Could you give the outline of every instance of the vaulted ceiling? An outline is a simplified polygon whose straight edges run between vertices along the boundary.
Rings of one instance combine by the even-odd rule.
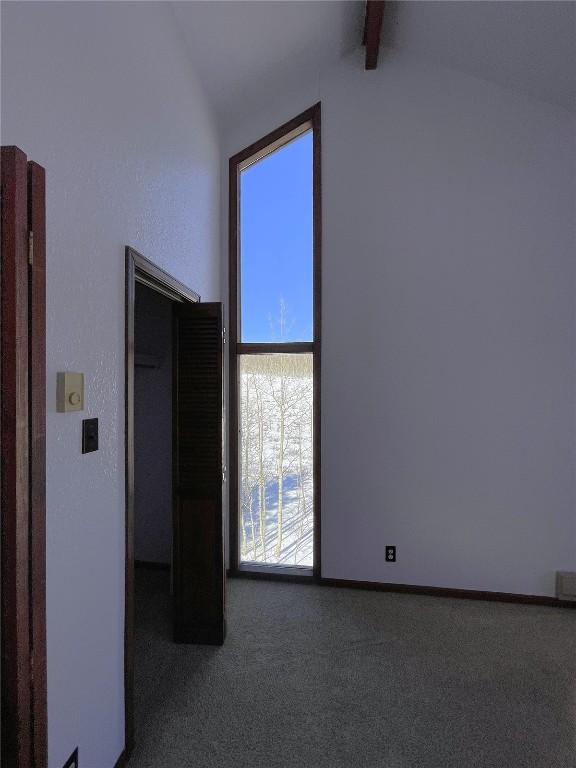
[[[361,44],[364,16],[364,2],[341,0],[233,0],[229,2],[173,2],[177,22],[185,37],[193,64],[200,75],[218,113],[225,118],[231,118],[241,106],[257,104],[258,94],[267,92],[275,83],[279,87],[296,73],[315,72],[318,66],[327,66],[349,53]]]
[[[520,91],[532,97],[560,105],[576,111],[576,3],[547,0],[479,0],[468,2],[403,2],[391,4],[388,24],[384,24],[383,45],[409,52],[422,58]]]
[[[386,67],[387,49],[403,51],[429,62],[448,67],[510,87],[530,96],[576,111],[576,3],[550,0],[474,0],[467,2],[417,0],[386,3],[379,67]],[[173,2],[172,6],[193,62],[220,117],[231,120],[243,108],[253,106],[273,88],[281,89],[285,83],[309,76],[335,63],[362,44],[365,2],[344,0],[234,0],[230,2]]]

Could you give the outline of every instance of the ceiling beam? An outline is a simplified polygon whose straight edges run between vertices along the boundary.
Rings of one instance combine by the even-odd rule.
[[[376,69],[377,65],[384,8],[384,0],[367,0],[366,8],[363,43],[366,48],[365,70],[371,70]]]

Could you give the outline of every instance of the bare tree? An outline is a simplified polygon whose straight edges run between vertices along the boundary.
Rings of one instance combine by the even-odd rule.
[[[312,406],[313,394],[312,359],[310,355],[278,353],[242,357],[240,381],[242,424],[242,558],[267,562],[311,562],[312,522],[311,510],[312,488]],[[285,338],[287,325],[285,303],[281,302],[277,326],[280,337]],[[269,502],[272,484],[276,485],[274,502]]]

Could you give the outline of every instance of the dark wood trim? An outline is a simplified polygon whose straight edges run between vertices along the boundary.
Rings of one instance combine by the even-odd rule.
[[[511,593],[448,588],[364,581],[346,580],[330,578],[322,578],[319,583],[323,586],[417,595],[450,598],[499,602],[569,608],[576,609],[576,602],[561,600],[552,597],[527,595]]]
[[[145,278],[147,284],[161,292],[167,291],[173,295],[169,297],[177,301],[184,299],[194,302],[200,301],[200,295],[189,287],[152,262],[130,246],[126,246],[126,255],[131,257],[134,267],[134,273],[136,281],[140,275]]]
[[[31,663],[33,679],[32,691],[32,732],[34,768],[47,768],[47,662],[46,639],[46,237],[45,172],[41,166],[33,162],[28,162],[28,224],[32,240],[30,249],[32,258],[29,267],[29,437],[30,505],[30,578]]]
[[[236,355],[242,355],[273,354],[277,353],[288,354],[295,354],[314,353],[316,349],[314,342],[290,342],[286,343],[236,343]]]
[[[321,573],[321,322],[322,318],[321,299],[322,274],[321,269],[322,226],[321,133],[321,105],[318,103],[236,154],[229,159],[229,388],[229,538],[230,546],[229,557],[231,574],[239,572],[238,489],[239,468],[238,413],[238,356],[244,354],[289,353],[293,354],[312,353],[314,360],[314,412],[313,416],[314,448],[314,577],[318,579]],[[238,342],[238,293],[239,289],[238,244],[239,169],[249,160],[284,139],[308,122],[313,130],[313,260],[314,268],[313,301],[314,338],[312,342],[277,344],[250,344]],[[270,578],[276,570],[281,576],[282,567],[268,565],[264,567]]]
[[[313,412],[314,464],[314,574],[316,579],[321,579],[321,545],[322,537],[321,514],[321,457],[322,453],[321,440],[321,373],[322,351],[322,182],[321,159],[321,108],[319,102],[312,110],[313,144],[313,239],[314,280],[313,289],[314,336],[314,353],[313,388],[314,408]]]
[[[238,480],[239,473],[238,464],[239,460],[238,421],[238,358],[237,354],[238,310],[238,266],[237,262],[238,250],[238,215],[239,209],[238,164],[242,161],[237,155],[229,159],[229,263],[228,281],[229,285],[228,336],[228,382],[229,386],[228,397],[229,428],[228,435],[228,493],[229,565],[232,572],[237,571],[239,563],[238,498],[239,489]]]
[[[2,520],[1,548],[2,606],[2,763],[15,768],[47,768],[45,551],[46,543],[45,466],[46,406],[45,247],[45,173],[42,167],[32,162],[17,147],[1,147],[1,212],[2,238],[1,323],[1,474]]]
[[[576,609],[576,601],[561,600],[553,597],[508,593],[447,588],[378,582],[323,578],[315,580],[309,575],[298,573],[299,568],[293,568],[291,574],[288,568],[273,568],[242,564],[237,570],[228,570],[228,577],[233,578],[311,584],[333,588],[340,588],[411,595],[508,603],[560,608]]]
[[[296,573],[300,569],[294,568],[295,573],[289,573],[287,569],[272,569],[264,567],[242,565],[237,569],[226,572],[229,578],[312,584],[325,587],[425,596],[530,605],[559,608],[576,609],[576,601],[561,600],[557,598],[546,596],[536,596],[521,594],[433,587],[424,586],[327,578],[313,579],[308,575]]]
[[[1,486],[2,508],[1,544],[2,604],[1,657],[2,707],[2,764],[16,768],[33,768],[33,756],[31,721],[30,615],[29,530],[29,414],[28,391],[28,251],[27,156],[16,147],[1,147],[1,221],[2,225],[1,322]]]
[[[365,21],[363,40],[363,44],[366,48],[365,67],[366,70],[373,70],[377,68],[382,24],[385,4],[384,0],[367,0],[366,4]]]
[[[114,765],[114,768],[123,768],[128,765],[129,760],[131,755],[131,753],[126,750],[123,750],[119,757]]]
[[[152,561],[144,561],[135,559],[134,564],[135,568],[140,569],[162,571],[170,570],[171,567],[170,563],[164,563]]]
[[[134,547],[134,323],[136,284],[138,276],[143,276],[146,280],[146,284],[164,294],[168,291],[175,301],[200,301],[200,295],[129,246],[125,250],[125,616],[124,639],[125,753],[131,755],[134,745],[134,572],[135,568]]]
[[[312,568],[287,567],[271,567],[266,565],[250,564],[242,564],[234,571],[229,571],[228,575],[234,578],[239,578],[256,580],[277,581],[296,583],[317,583]]]
[[[125,254],[126,277],[125,282],[125,616],[124,639],[124,689],[125,721],[125,751],[132,752],[134,744],[134,562],[134,326],[135,304],[135,277],[136,265],[133,251],[127,247]]]
[[[236,170],[238,166],[265,149],[270,145],[280,140],[305,123],[309,122],[313,125],[315,117],[320,111],[320,101],[314,105],[279,127],[253,143],[230,158],[229,163],[230,170]]]
[[[62,768],[70,768],[75,767],[79,765],[78,758],[78,747],[76,747]]]

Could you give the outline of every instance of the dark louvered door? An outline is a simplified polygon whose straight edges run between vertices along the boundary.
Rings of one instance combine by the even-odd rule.
[[[224,601],[225,579],[222,501],[222,305],[218,303],[183,303],[175,306],[174,447],[174,490],[175,512],[174,539],[174,580],[175,642],[217,644],[223,643],[225,634],[225,608]]]

